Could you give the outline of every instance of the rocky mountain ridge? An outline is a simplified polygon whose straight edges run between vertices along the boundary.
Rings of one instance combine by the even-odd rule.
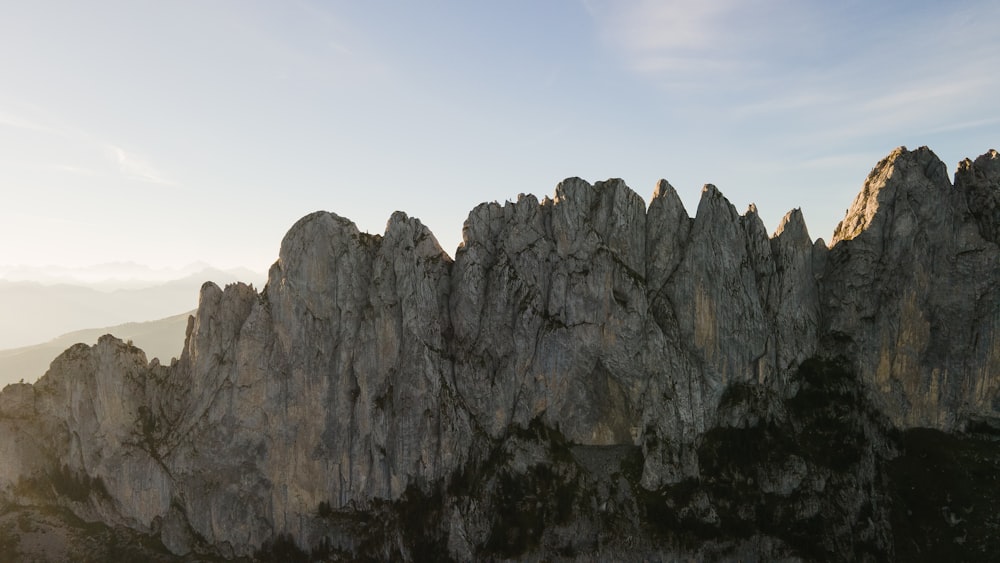
[[[612,557],[616,559],[883,559],[931,550],[926,530],[903,537],[894,515],[916,502],[899,492],[916,477],[892,461],[906,457],[913,429],[933,429],[964,447],[971,432],[992,429],[1000,408],[1000,256],[996,240],[1000,158],[995,151],[961,164],[952,185],[939,159],[928,148],[895,150],[873,170],[830,244],[811,240],[800,212],[791,211],[770,238],[752,205],[742,216],[714,186],[707,185],[692,219],[669,183],[661,180],[648,205],[619,179],[591,184],[573,177],[559,184],[552,199],[523,195],[515,202],[481,204],[470,213],[453,261],[422,223],[397,211],[381,235],[367,235],[346,219],[325,211],[308,215],[289,229],[263,291],[241,284],[204,284],[181,358],[169,366],[148,363],[143,352],[112,338],[67,350],[36,385],[9,385],[0,396],[0,514],[36,514],[39,506],[153,541],[167,557],[266,557],[292,554],[305,559],[452,559]],[[957,549],[999,548],[987,533]],[[967,447],[978,463],[990,464],[996,449]]]

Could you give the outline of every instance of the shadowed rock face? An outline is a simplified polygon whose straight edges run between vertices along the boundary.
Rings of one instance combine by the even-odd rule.
[[[753,206],[741,216],[714,186],[706,185],[693,219],[667,181],[660,181],[648,206],[619,179],[590,185],[577,177],[560,183],[552,199],[521,195],[516,202],[482,204],[470,213],[454,261],[419,221],[396,212],[381,236],[362,233],[348,220],[324,211],[305,216],[288,231],[265,288],[205,283],[181,358],[169,366],[147,363],[142,351],[110,337],[67,350],[36,385],[9,385],[0,396],[0,528],[5,514],[71,530],[67,541],[80,548],[80,518],[142,553],[166,557],[194,552],[222,556],[406,559],[523,557],[876,559],[920,552],[894,521],[914,500],[893,487],[917,478],[896,461],[924,443],[908,429],[989,429],[1000,408],[1000,254],[997,247],[1000,165],[995,151],[961,164],[953,186],[931,150],[898,149],[877,165],[828,246],[811,239],[798,209],[788,214],[770,238]],[[30,552],[24,535],[0,529],[0,541]],[[989,446],[976,463],[993,463]],[[934,453],[953,443],[933,441]]]

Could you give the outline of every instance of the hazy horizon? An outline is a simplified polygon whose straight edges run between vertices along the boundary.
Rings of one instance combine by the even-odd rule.
[[[67,267],[7,269],[0,267],[0,310],[5,313],[0,320],[0,351],[41,344],[74,331],[95,329],[128,323],[153,321],[187,312],[197,307],[200,286],[208,280],[223,286],[236,281],[250,283],[259,291],[266,283],[266,274],[243,269],[220,270],[198,262],[185,269],[156,269],[131,263],[125,268],[123,262],[109,265],[77,269]]]
[[[356,222],[361,230],[379,234],[393,211],[400,210],[427,223],[447,253],[455,254],[468,211],[483,201],[515,199],[519,192],[548,196],[559,181],[576,175],[592,182],[619,176],[647,201],[660,177],[670,181],[693,216],[703,183],[714,183],[741,211],[754,202],[770,233],[789,209],[801,206],[812,237],[828,239],[871,168],[896,146],[930,146],[953,171],[958,161],[1000,146],[995,101],[1000,93],[1000,36],[993,30],[1000,4],[988,1],[835,3],[565,0],[543,3],[441,4],[321,2],[290,3],[15,3],[4,7],[0,30],[5,87],[0,94],[0,241],[0,264],[73,266],[130,261],[176,269],[195,261],[262,272],[276,259],[281,238],[297,219],[315,210],[330,210]]]
[[[266,280],[267,268],[256,270],[246,267],[221,268],[205,262],[195,261],[180,267],[155,267],[135,261],[119,261],[89,264],[81,266],[67,266],[55,264],[36,265],[16,264],[0,264],[0,281],[19,282],[36,282],[44,285],[69,284],[112,290],[121,289],[131,289],[179,280],[193,276],[209,276],[203,281],[213,281],[209,278],[216,273],[224,273],[237,277],[246,277],[245,281],[261,287]]]

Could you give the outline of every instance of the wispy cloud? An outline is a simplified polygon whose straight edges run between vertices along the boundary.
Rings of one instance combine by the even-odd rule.
[[[19,129],[43,132],[55,132],[49,127],[27,118],[9,113],[0,111],[0,126],[4,126]]]
[[[797,168],[807,170],[862,170],[872,165],[872,155],[866,152],[848,152],[844,153],[829,154],[819,157],[809,159],[794,165]]]
[[[858,5],[849,7],[770,0],[702,2],[637,0],[633,1],[589,0],[586,5],[606,43],[618,52],[627,67],[662,90],[668,103],[677,103],[677,95],[694,110],[701,106],[701,116],[754,128],[756,123],[788,132],[787,136],[819,142],[847,142],[880,133],[898,137],[913,133],[948,130],[951,123],[981,124],[984,115],[992,115],[1000,88],[1000,75],[991,70],[1000,67],[1000,43],[993,28],[1000,13],[1000,4],[974,0],[951,6],[922,5],[912,9]]]
[[[1000,125],[1000,117],[987,117],[985,118],[951,123],[926,131],[929,133],[939,133],[959,131],[975,129],[995,125]]]
[[[50,163],[53,168],[82,176],[98,176],[102,174],[97,170],[109,163],[114,166],[120,176],[125,179],[166,186],[176,186],[161,170],[154,166],[149,157],[122,148],[117,144],[105,141],[97,135],[63,123],[47,115],[38,108],[30,108],[29,115],[0,110],[0,127],[8,127],[21,130],[42,133],[85,148],[89,151],[104,155],[105,163],[99,160],[92,166],[84,166]]]
[[[52,166],[57,170],[84,177],[97,177],[101,175],[93,169],[70,165],[60,164]]]
[[[176,185],[167,179],[164,175],[145,158],[134,153],[129,152],[115,145],[107,145],[105,148],[106,152],[118,165],[121,175],[127,179],[168,186]]]
[[[340,11],[329,5],[310,1],[294,0],[283,4],[283,17],[288,17],[297,22],[295,35],[290,36],[276,33],[274,26],[253,24],[244,21],[239,34],[245,47],[257,57],[255,64],[277,68],[285,79],[293,78],[326,83],[350,76],[351,80],[337,83],[341,85],[383,80],[391,75],[390,67],[377,54],[377,46],[365,34],[358,31],[364,27],[340,15]]]
[[[614,24],[630,32],[621,38],[628,49],[639,56],[665,51],[676,52],[690,52],[709,49],[719,40],[719,20],[736,6],[736,2],[723,0],[712,2],[677,0],[642,0],[627,5],[626,9],[617,13]]]
[[[662,79],[691,73],[706,74],[732,71],[744,67],[751,60],[744,49],[735,48],[755,33],[745,18],[753,15],[753,8],[761,2],[740,2],[733,0],[702,2],[686,0],[640,0],[619,2],[606,0],[590,0],[585,6],[597,23],[605,41],[622,52],[628,65],[635,71]],[[741,21],[747,26],[732,25]]]
[[[806,109],[822,106],[829,106],[843,103],[847,101],[842,93],[832,92],[828,89],[809,86],[790,91],[781,95],[750,100],[742,103],[735,104],[731,109],[730,114],[737,118],[750,118],[756,116],[766,116],[781,111]]]
[[[898,88],[886,91],[864,103],[863,109],[873,112],[905,112],[909,110],[919,111],[929,107],[940,107],[951,102],[966,99],[979,93],[987,91],[998,83],[989,76],[970,76],[960,72],[946,71],[901,84]]]

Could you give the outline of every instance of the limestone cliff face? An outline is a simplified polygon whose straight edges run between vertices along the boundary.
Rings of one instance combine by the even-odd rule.
[[[310,535],[310,516],[319,504],[364,506],[373,499],[398,498],[409,485],[437,481],[464,461],[470,438],[468,413],[456,407],[451,365],[446,354],[447,303],[450,260],[424,226],[400,213],[393,216],[383,237],[361,234],[351,222],[326,212],[303,217],[287,234],[263,295],[239,284],[223,290],[209,283],[202,289],[201,302],[176,372],[170,404],[153,418],[168,425],[154,441],[170,449],[159,454],[176,478],[170,496],[180,500],[177,527],[212,544],[228,544],[238,553],[271,537],[276,529],[301,537]],[[187,537],[171,538],[180,552]]]
[[[916,427],[956,430],[994,418],[1000,409],[1000,254],[997,247],[1000,161],[995,151],[961,164],[952,186],[940,161],[927,149],[900,149],[877,165],[828,246],[811,239],[799,210],[790,212],[770,238],[753,206],[741,216],[714,186],[706,185],[693,219],[669,183],[661,180],[648,205],[619,179],[591,185],[575,177],[560,183],[552,199],[523,195],[515,202],[482,204],[470,213],[454,262],[419,221],[396,212],[381,236],[362,233],[348,220],[324,211],[306,216],[289,229],[265,287],[204,285],[181,358],[170,366],[148,363],[142,351],[110,337],[68,349],[37,384],[9,386],[0,396],[0,494],[7,506],[56,505],[83,519],[156,537],[170,554],[200,552],[228,557],[250,555],[280,539],[320,553],[404,559],[443,554],[458,559],[561,553],[708,558],[724,553],[766,558],[808,554],[803,538],[785,533],[786,519],[824,519],[818,544],[828,551],[893,553],[885,465],[896,450],[889,433]],[[840,459],[812,446],[818,435],[843,444]],[[730,525],[741,531],[737,537],[703,535]],[[745,483],[754,483],[751,497],[726,497]],[[767,444],[767,449],[742,460],[747,444]],[[424,520],[406,519],[418,504]],[[687,525],[698,540],[677,536]]]
[[[922,426],[945,429],[956,428],[973,415],[995,416],[1000,405],[1000,341],[997,330],[1000,319],[1000,254],[993,239],[998,225],[990,204],[1000,183],[1000,168],[996,151],[961,164],[953,187],[943,165],[927,147],[911,152],[901,148],[894,151],[872,171],[858,197],[835,232],[823,282],[824,310],[827,316],[828,350],[853,356],[862,375],[883,402],[884,411],[901,427]]]

